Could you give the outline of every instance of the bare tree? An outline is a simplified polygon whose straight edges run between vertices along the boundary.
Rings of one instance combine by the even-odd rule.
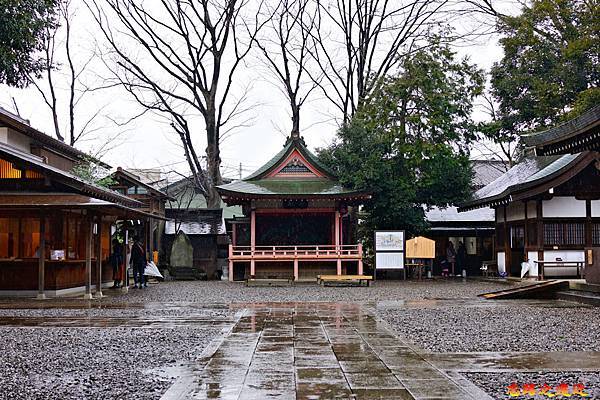
[[[441,36],[444,41],[450,42],[483,34],[474,27],[472,32],[452,32],[448,27],[478,13],[489,17],[494,9],[489,6],[491,0],[480,0],[484,3],[479,5],[479,0],[454,1],[450,0],[315,0],[318,7],[316,25],[311,34],[314,45],[310,53],[314,66],[309,70],[313,79],[327,100],[335,107],[337,114],[342,116],[344,122],[352,117],[361,103],[370,95],[384,77],[394,72],[403,58],[429,44],[428,39],[433,36]]]
[[[109,45],[117,66],[114,70],[114,77],[133,97],[141,106],[166,117],[179,137],[196,186],[205,197],[209,208],[220,208],[220,198],[214,186],[222,183],[221,171],[220,142],[232,127],[240,126],[238,122],[248,109],[244,107],[245,93],[233,100],[232,90],[235,73],[250,51],[253,41],[264,23],[259,21],[261,3],[255,7],[244,0],[163,0],[149,4],[136,0],[106,0],[100,5],[94,0],[88,0],[88,5]],[[194,144],[194,117],[201,116],[206,136],[206,166],[204,166]],[[252,20],[246,13],[252,11]]]
[[[31,77],[32,84],[40,94],[52,115],[54,133],[59,140],[65,141],[72,146],[85,136],[96,131],[92,124],[99,117],[104,107],[100,107],[83,121],[78,121],[77,107],[87,93],[104,88],[100,86],[91,87],[82,81],[82,76],[86,71],[91,62],[96,58],[96,53],[92,52],[82,63],[76,63],[73,56],[72,29],[74,19],[78,11],[70,0],[60,0],[57,5],[57,24],[46,31],[43,50],[45,54],[44,79],[38,80]],[[66,91],[67,95],[66,107],[68,111],[68,117],[64,131],[60,118],[63,109],[63,105],[59,98],[59,92],[64,91],[57,86],[57,82],[66,82],[68,87]],[[64,55],[65,61],[64,66],[58,59],[60,55]],[[61,75],[56,77],[55,73]]]
[[[300,134],[300,114],[301,108],[311,93],[317,86],[320,79],[315,77],[314,82],[307,75],[306,70],[310,52],[314,50],[312,38],[315,29],[317,8],[313,0],[279,0],[274,7],[267,6],[265,10],[270,17],[270,22],[266,27],[262,34],[256,41],[269,68],[279,81],[282,86],[282,90],[289,102],[291,114],[292,127],[291,131],[292,136]]]

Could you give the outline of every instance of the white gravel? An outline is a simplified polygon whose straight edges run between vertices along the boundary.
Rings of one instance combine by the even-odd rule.
[[[426,351],[436,352],[532,351],[600,351],[600,327],[598,308],[582,306],[573,303],[558,301],[548,301],[543,306],[539,301],[515,300],[503,301],[483,300],[481,305],[471,303],[451,305],[446,302],[438,306],[416,305],[409,307],[387,308],[378,310],[378,315],[388,322],[395,331]]]

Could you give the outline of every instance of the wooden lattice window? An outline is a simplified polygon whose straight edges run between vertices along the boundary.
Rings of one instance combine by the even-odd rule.
[[[544,244],[552,246],[565,245],[585,245],[585,224],[576,222],[572,223],[553,222],[551,223],[544,223]]]
[[[592,243],[595,247],[596,246],[600,245],[600,223],[593,223],[592,226]]]

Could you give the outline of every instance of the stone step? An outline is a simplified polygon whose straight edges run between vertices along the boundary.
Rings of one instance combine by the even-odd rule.
[[[576,290],[570,290],[566,291],[560,291],[556,293],[558,299],[563,300],[577,302],[590,305],[596,306],[600,306],[600,296],[598,293]]]

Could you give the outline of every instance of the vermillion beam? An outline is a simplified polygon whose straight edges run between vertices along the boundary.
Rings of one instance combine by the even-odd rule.
[[[256,215],[255,210],[251,210],[251,253],[253,257],[254,255],[256,243]],[[252,258],[250,264],[250,273],[251,277],[255,277],[255,262],[254,258]]]
[[[41,213],[39,225],[40,227],[40,235],[38,255],[38,290],[37,299],[46,299],[45,290],[45,249],[46,245],[45,240],[45,217],[43,213]]]

